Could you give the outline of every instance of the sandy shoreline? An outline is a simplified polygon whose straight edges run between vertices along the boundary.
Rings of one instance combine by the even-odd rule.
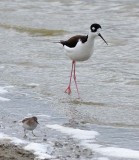
[[[35,156],[30,152],[22,149],[20,146],[16,146],[8,142],[0,141],[0,160],[34,160]]]
[[[0,160],[36,160],[47,159],[45,160],[51,159],[62,160],[81,159],[79,158],[88,160],[90,159],[94,156],[92,151],[89,149],[85,147],[84,147],[78,143],[78,140],[75,140],[69,137],[65,137],[65,138],[52,141],[51,144],[53,144],[54,150],[53,150],[54,152],[46,157],[45,153],[43,153],[41,152],[43,156],[45,156],[44,158],[38,157],[41,155],[33,154],[34,152],[32,148],[32,152],[28,151],[25,149],[20,145],[13,144],[9,139],[1,140],[0,141]],[[48,148],[46,148],[46,151],[48,151]],[[39,146],[39,143],[38,144]]]

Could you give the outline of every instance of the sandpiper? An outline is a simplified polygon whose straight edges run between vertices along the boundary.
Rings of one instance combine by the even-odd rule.
[[[108,45],[104,38],[102,36],[99,32],[99,31],[101,28],[101,26],[99,24],[95,23],[90,26],[90,30],[88,35],[78,35],[74,36],[67,40],[66,41],[62,40],[57,43],[61,43],[66,51],[66,55],[72,60],[72,67],[71,71],[69,84],[66,90],[65,91],[66,93],[71,94],[71,84],[72,75],[73,73],[74,82],[75,80],[75,84],[77,91],[79,99],[80,98],[77,84],[76,79],[76,74],[75,69],[76,61],[85,61],[89,59],[93,53],[94,49],[94,39],[98,36],[102,38],[104,42]]]
[[[34,135],[33,131],[37,126],[39,124],[37,120],[37,117],[33,116],[33,117],[23,119],[22,122],[24,130],[24,137],[28,137],[26,135],[26,131],[28,130],[32,131],[32,133],[35,137],[35,133]]]

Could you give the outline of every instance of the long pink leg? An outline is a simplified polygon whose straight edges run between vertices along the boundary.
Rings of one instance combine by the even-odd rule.
[[[76,68],[76,62],[74,62],[74,67],[73,65],[74,69],[74,75],[73,76],[76,87],[77,92],[78,94],[78,98],[80,98],[79,92],[76,80],[76,71],[75,66]]]
[[[75,61],[72,61],[72,67],[71,72],[70,79],[68,87],[65,91],[66,94],[67,92],[70,96],[71,92],[71,82],[72,76],[73,68]]]

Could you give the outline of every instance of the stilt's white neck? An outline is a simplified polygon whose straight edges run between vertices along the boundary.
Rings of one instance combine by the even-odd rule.
[[[90,31],[89,30],[88,38],[91,39],[95,39],[98,35],[95,31],[95,33]]]
[[[88,45],[93,46],[94,46],[94,41],[97,36],[96,34],[90,31],[88,35]]]

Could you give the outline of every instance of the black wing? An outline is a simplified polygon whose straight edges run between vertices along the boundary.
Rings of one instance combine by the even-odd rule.
[[[64,46],[65,45],[71,48],[74,48],[80,39],[82,43],[85,43],[87,41],[88,37],[88,35],[86,36],[81,35],[77,35],[72,37],[66,41],[60,41],[60,43]]]

